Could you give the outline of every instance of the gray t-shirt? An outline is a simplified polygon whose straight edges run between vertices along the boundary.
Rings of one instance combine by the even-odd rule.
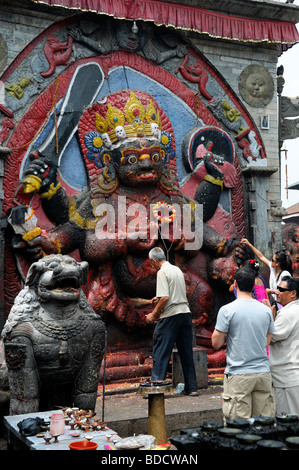
[[[219,309],[215,329],[219,331],[227,334],[226,366],[225,370],[225,374],[233,375],[237,374],[260,373],[269,371],[269,363],[266,350],[267,338],[267,334],[274,332],[274,323],[271,309],[255,299],[237,299]]]

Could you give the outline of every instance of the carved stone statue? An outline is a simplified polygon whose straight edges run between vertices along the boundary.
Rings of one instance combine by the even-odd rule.
[[[125,90],[109,95],[103,103],[95,103],[84,112],[78,125],[78,135],[89,178],[89,188],[69,198],[57,180],[55,170],[39,151],[35,152],[25,174],[23,184],[25,193],[38,192],[45,214],[57,227],[46,233],[40,232],[22,242],[16,243],[16,247],[35,260],[47,253],[70,253],[78,248],[81,259],[88,261],[90,269],[85,291],[89,302],[94,309],[107,323],[110,345],[126,343],[126,335],[136,334],[153,340],[144,317],[152,307],[136,303],[135,299],[152,299],[155,295],[156,274],[148,264],[147,253],[155,244],[163,247],[171,261],[181,266],[185,273],[190,305],[194,319],[200,326],[213,305],[213,290],[209,284],[207,270],[226,286],[232,279],[233,271],[238,268],[236,262],[242,254],[233,232],[227,232],[227,237],[208,225],[203,223],[203,244],[191,249],[190,244],[195,237],[193,226],[185,227],[183,217],[184,206],[194,207],[195,201],[183,194],[176,181],[174,149],[172,145],[171,125],[167,116],[149,94],[140,91]],[[216,206],[220,196],[218,181],[223,171],[213,165],[212,155],[205,162],[206,171],[215,171],[217,175],[206,176],[197,191],[196,198],[201,204],[208,205],[212,192],[216,194]],[[153,207],[157,205],[176,209],[176,216],[164,219],[152,217]],[[207,260],[195,259],[201,251],[206,252]],[[155,238],[150,235],[154,223],[157,230]],[[176,235],[175,226],[181,230],[180,235]],[[109,228],[109,218],[112,213],[112,223]],[[164,228],[170,230],[165,235]],[[193,266],[188,263],[193,259]]]
[[[261,108],[265,106],[272,100],[274,92],[274,83],[271,74],[264,67],[259,65],[254,64],[248,66],[244,69],[240,75],[239,82],[239,90],[242,97],[248,104],[254,107]]]
[[[168,29],[137,21],[138,31],[133,26],[133,22],[98,16],[76,16],[60,23],[54,31],[51,26],[16,70],[9,73],[6,84],[17,83],[23,75],[33,77],[21,100],[8,95],[0,107],[11,121],[2,122],[0,154],[14,148],[6,163],[4,214],[13,206],[27,205],[33,209],[38,220],[29,233],[15,235],[7,225],[6,240],[13,246],[6,257],[5,287],[6,309],[11,306],[31,263],[51,253],[68,254],[78,261],[86,260],[89,264],[88,280],[83,289],[92,308],[104,321],[107,328],[108,350],[118,356],[122,365],[124,352],[137,352],[148,358],[152,350],[152,328],[145,323],[145,316],[152,305],[137,305],[136,298],[150,300],[155,294],[156,273],[152,271],[147,261],[147,254],[153,244],[162,246],[167,252],[170,261],[180,266],[185,274],[190,305],[196,327],[197,344],[208,346],[213,356],[210,338],[219,306],[230,300],[228,286],[232,281],[239,254],[236,239],[245,236],[244,198],[239,157],[247,160],[266,157],[259,135],[251,118],[219,73],[179,35]],[[185,250],[186,232],[182,238],[173,236],[173,227],[182,217],[182,207],[188,205],[192,209],[197,201],[204,206],[203,245],[199,250]],[[100,240],[98,231],[105,217],[102,209],[105,203],[116,217],[109,237]],[[176,216],[160,220],[153,218],[152,206],[158,204],[163,208],[176,205]],[[138,215],[131,209],[141,204],[149,223],[138,225],[143,237],[134,238],[134,224],[137,232]],[[182,155],[183,138],[193,129],[199,139],[187,139],[187,153]],[[159,226],[158,239],[148,238],[152,221]],[[129,231],[118,223],[126,214]],[[170,230],[167,237],[159,235],[163,224]],[[189,147],[194,148],[194,160],[190,166]],[[125,378],[117,375],[117,367],[113,367],[113,378]],[[135,99],[129,100],[132,88],[141,108]],[[26,218],[33,219],[29,210]]]
[[[153,61],[159,64],[174,57],[183,57],[186,52],[186,46],[177,42],[176,36],[172,33],[164,30],[160,31],[160,29],[146,23],[140,22],[136,33],[132,29],[132,23],[119,20],[113,20],[110,18],[98,18],[97,22],[81,21],[76,25],[70,28],[69,34],[73,37],[76,42],[86,45],[92,50],[98,53],[106,54],[116,50],[121,49],[136,53]]]
[[[17,296],[2,333],[5,349],[5,354],[11,398],[10,403],[10,414],[20,414],[52,409],[56,406],[75,406],[87,410],[95,410],[100,370],[105,344],[105,325],[91,308],[80,286],[87,281],[88,264],[86,261],[79,263],[69,256],[57,255],[49,255],[32,264],[28,272],[25,286]]]

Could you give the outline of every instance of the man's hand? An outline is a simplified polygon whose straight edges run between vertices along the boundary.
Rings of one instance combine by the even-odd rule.
[[[267,299],[265,299],[261,302],[265,305],[271,309],[273,318],[275,320],[277,312],[277,306],[275,302],[271,307],[270,301]]]
[[[159,319],[161,313],[166,305],[169,299],[170,298],[166,296],[158,299],[156,297],[152,299],[152,302],[157,302],[155,307],[153,311],[147,315],[146,314],[146,319],[147,323],[153,323]]]
[[[152,312],[147,315],[146,316],[146,322],[149,323],[153,323],[157,320],[157,316],[153,313],[155,312]]]

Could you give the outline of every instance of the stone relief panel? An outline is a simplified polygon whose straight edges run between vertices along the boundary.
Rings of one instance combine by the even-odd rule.
[[[148,24],[138,24],[138,32],[132,32],[132,23],[84,16],[57,23],[40,35],[4,74],[5,94],[3,101],[1,140],[2,149],[9,149],[5,167],[5,188],[4,215],[20,204],[31,207],[37,218],[35,232],[17,235],[8,222],[6,233],[7,249],[6,304],[9,308],[32,262],[45,254],[56,253],[71,253],[77,260],[87,260],[92,268],[84,291],[94,310],[107,322],[110,352],[136,349],[151,350],[152,333],[145,324],[144,317],[150,307],[136,303],[136,299],[154,297],[155,274],[148,268],[146,255],[152,244],[119,238],[99,243],[95,230],[98,220],[97,210],[102,203],[109,204],[117,211],[119,196],[127,198],[123,211],[128,212],[129,204],[142,202],[149,221],[152,206],[161,203],[179,208],[186,203],[192,208],[197,201],[204,209],[202,248],[189,255],[182,242],[171,235],[165,240],[160,236],[156,242],[165,247],[171,261],[181,266],[184,270],[196,328],[197,343],[208,348],[210,368],[224,361],[211,350],[210,338],[218,306],[229,298],[228,285],[232,282],[233,274],[244,254],[239,251],[238,239],[245,234],[244,202],[241,167],[266,161],[266,154],[258,130],[247,111],[229,87],[203,57],[181,41],[180,37]],[[141,152],[145,146],[148,150],[146,159]]]

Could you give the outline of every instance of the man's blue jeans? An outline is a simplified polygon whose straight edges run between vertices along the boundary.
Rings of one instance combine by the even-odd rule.
[[[153,366],[151,378],[154,381],[164,381],[174,345],[176,345],[181,362],[183,372],[185,381],[185,393],[190,393],[198,390],[193,357],[192,336],[192,321],[191,314],[187,313],[182,313],[173,316],[158,320],[157,324],[154,331],[153,360]]]

